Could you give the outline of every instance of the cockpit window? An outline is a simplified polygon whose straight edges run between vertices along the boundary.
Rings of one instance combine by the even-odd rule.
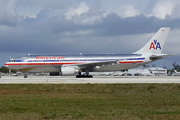
[[[16,62],[16,60],[9,60],[9,62]]]

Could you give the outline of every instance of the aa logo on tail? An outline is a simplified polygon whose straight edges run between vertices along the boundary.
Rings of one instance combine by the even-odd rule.
[[[161,46],[159,42],[156,40],[153,41],[155,42],[151,42],[149,50],[150,49],[151,50],[152,49],[157,50],[159,48],[161,51]]]

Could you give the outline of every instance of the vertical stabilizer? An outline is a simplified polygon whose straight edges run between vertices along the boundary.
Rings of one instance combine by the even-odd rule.
[[[158,31],[150,40],[145,46],[138,51],[133,54],[142,54],[146,53],[155,54],[161,54],[162,50],[168,34],[170,29],[171,28],[165,27],[161,28],[158,30]]]

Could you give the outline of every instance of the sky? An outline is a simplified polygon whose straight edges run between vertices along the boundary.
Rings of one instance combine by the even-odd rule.
[[[126,0],[54,0],[1,0],[0,3],[0,67],[11,58],[29,54],[49,54],[72,53],[107,53],[130,54],[142,48],[161,27],[170,27],[171,29],[163,49],[163,53],[170,54],[176,54],[176,56],[169,57],[150,64],[156,64],[157,67],[163,67],[172,68],[172,63],[175,62],[180,65],[180,52],[179,48],[180,44],[180,1],[178,0]]]

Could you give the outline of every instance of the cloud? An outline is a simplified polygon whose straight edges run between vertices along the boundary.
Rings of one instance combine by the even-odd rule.
[[[82,30],[84,31],[79,30],[81,31],[78,31],[66,32],[61,33],[67,36],[70,36],[83,35],[89,34],[93,31],[91,30]]]
[[[65,14],[67,20],[71,20],[73,16],[79,15],[77,16],[79,16],[83,14],[88,12],[89,8],[84,2],[81,2],[80,4],[76,9],[72,8]]]
[[[131,53],[141,48],[154,34],[160,27],[172,27],[166,44],[165,45],[164,53],[179,53],[178,49],[180,44],[178,40],[180,26],[179,22],[180,18],[179,10],[180,2],[175,0],[162,2],[154,0],[148,0],[149,3],[143,2],[144,7],[139,1],[135,1],[127,0],[129,1],[117,0],[109,1],[105,0],[96,2],[96,0],[88,1],[74,0],[76,1],[67,0],[63,1],[55,0],[45,0],[41,1],[33,0],[2,0],[0,3],[0,47],[1,55],[5,55],[5,53],[17,55],[23,53],[41,54],[68,53]],[[149,16],[150,12],[152,16]]]
[[[77,23],[78,23],[79,19],[81,19],[82,18],[83,20],[82,16],[83,18],[83,14],[87,13],[89,11],[89,7],[83,2],[81,2],[77,8],[72,8],[66,13],[65,14],[66,19],[70,21],[73,19],[74,19],[74,22]]]
[[[93,4],[93,8],[89,8],[87,4],[83,2],[81,2],[77,8],[70,8],[64,15],[66,20],[71,21],[72,21],[77,24],[81,24],[86,25],[84,24],[89,24],[91,25],[95,23],[100,22],[103,16],[103,12],[99,9],[96,9],[98,8],[96,7],[101,5],[94,6]]]
[[[157,2],[156,6],[154,7],[152,12],[154,13],[150,15],[151,17],[151,15],[156,17],[160,19],[166,19],[164,18],[168,15],[171,15],[174,9],[174,7],[173,3],[169,1],[166,1],[162,0],[164,1],[160,0],[162,1]]]
[[[180,9],[180,4],[179,4],[175,6],[172,12],[171,16],[168,17],[171,19],[173,19],[180,18],[180,11],[179,13]]]
[[[117,16],[121,16],[123,18],[129,17],[133,17],[140,14],[140,12],[136,9],[135,9],[133,5],[132,5],[126,4],[128,5],[121,6],[117,9],[118,10],[114,12],[117,14],[119,15]]]
[[[19,15],[22,16],[23,16],[24,19],[29,18],[36,18],[39,13],[44,10],[48,10],[46,9],[52,10],[51,12],[51,16],[54,16],[60,13],[65,7],[62,1],[57,0],[53,0],[49,1],[50,0],[43,0],[43,3],[42,1],[34,0],[25,0],[27,1],[21,0],[17,0],[16,10]]]
[[[18,22],[21,22],[19,21],[23,18],[22,17],[18,15],[15,9],[16,9],[16,6],[17,0],[2,0],[0,6],[0,25],[9,26],[16,26]]]

